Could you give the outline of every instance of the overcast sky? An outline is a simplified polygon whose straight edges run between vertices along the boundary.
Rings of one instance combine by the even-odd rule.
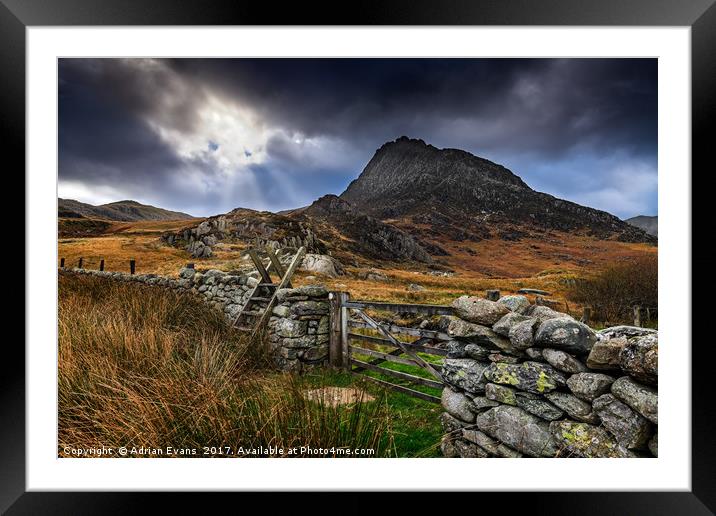
[[[96,204],[128,199],[201,216],[223,213],[239,206],[274,211],[306,205],[325,193],[340,194],[352,179],[356,178],[379,146],[402,135],[421,139],[436,146],[463,149],[508,167],[534,189],[625,217],[657,214],[657,60],[651,59],[346,59],[61,59],[59,66],[59,196]]]

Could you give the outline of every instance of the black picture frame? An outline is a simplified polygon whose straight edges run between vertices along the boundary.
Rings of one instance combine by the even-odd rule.
[[[460,25],[690,26],[692,42],[692,193],[695,180],[708,170],[711,142],[708,136],[714,132],[716,95],[716,0],[501,0],[464,0],[430,1],[426,0],[360,1],[351,4],[317,1],[284,5],[236,0],[101,0],[0,0],[1,132],[6,164],[12,161],[16,170],[25,170],[25,29],[30,26],[99,25]],[[508,513],[526,504],[532,514],[712,514],[716,509],[716,422],[710,384],[713,366],[709,355],[710,341],[696,342],[697,328],[705,323],[707,306],[693,302],[693,306],[692,389],[692,491],[682,492],[479,494],[480,503],[504,503],[509,496]],[[19,345],[7,338],[3,364],[13,364],[0,374],[2,402],[0,406],[0,442],[4,444],[0,459],[0,510],[9,514],[126,514],[128,506],[146,507],[160,495],[116,493],[27,493],[25,487],[25,353]],[[705,212],[709,205],[693,197],[692,234],[709,234],[711,215]],[[358,494],[346,494],[334,503],[323,497],[327,508],[344,512],[360,504],[351,502]],[[692,258],[692,274],[706,270],[707,259]],[[186,512],[192,508],[185,494],[171,496]],[[478,510],[473,501],[463,509]],[[225,497],[212,495],[215,503]]]

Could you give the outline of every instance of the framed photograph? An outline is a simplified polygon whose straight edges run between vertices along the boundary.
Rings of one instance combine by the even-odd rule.
[[[716,506],[708,347],[692,336],[692,225],[703,225],[708,216],[692,216],[692,170],[705,166],[716,76],[716,10],[711,1],[680,2],[524,2],[369,3],[350,19],[314,4],[278,12],[248,4],[84,2],[2,2],[3,117],[8,149],[26,174],[26,346],[5,376],[3,486],[2,509],[11,514],[117,512],[126,494],[88,494],[93,491],[403,491],[532,492],[516,503],[564,514],[710,514]]]

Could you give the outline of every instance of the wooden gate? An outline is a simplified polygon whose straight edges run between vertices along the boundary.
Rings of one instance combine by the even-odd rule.
[[[431,402],[440,403],[440,398],[430,391],[443,389],[443,381],[440,373],[442,359],[448,353],[439,343],[451,340],[447,334],[439,331],[407,327],[379,322],[365,311],[412,313],[430,315],[453,315],[453,310],[450,306],[390,303],[369,301],[351,301],[347,292],[334,292],[329,295],[331,306],[331,335],[329,355],[332,365],[342,368],[381,386]],[[424,390],[417,390],[415,386],[422,386]]]

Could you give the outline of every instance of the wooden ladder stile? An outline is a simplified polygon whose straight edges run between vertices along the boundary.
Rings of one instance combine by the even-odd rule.
[[[298,267],[306,252],[305,247],[300,247],[285,272],[280,282],[274,291],[263,313],[254,327],[252,337],[255,337],[260,329],[264,326],[270,317],[271,312],[277,300],[277,296],[280,289],[287,288],[290,283],[290,279]]]

